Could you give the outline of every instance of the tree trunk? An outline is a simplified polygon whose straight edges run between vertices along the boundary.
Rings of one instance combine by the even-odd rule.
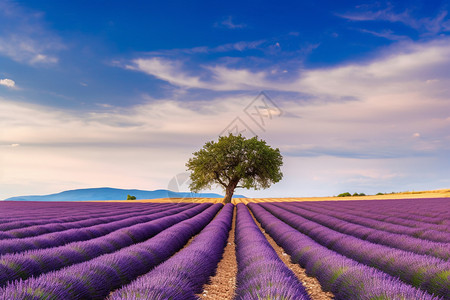
[[[228,186],[226,188],[226,192],[223,203],[231,203],[232,197],[235,189],[238,183],[239,182],[230,182]]]

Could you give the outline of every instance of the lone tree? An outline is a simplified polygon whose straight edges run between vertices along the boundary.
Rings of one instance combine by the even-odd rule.
[[[213,184],[218,184],[224,188],[225,194],[224,202],[230,204],[235,188],[246,188],[263,189],[267,188],[272,184],[280,181],[283,175],[280,169],[282,163],[282,157],[278,148],[274,149],[267,145],[266,142],[255,137],[247,139],[240,134],[236,136],[230,133],[228,136],[221,136],[217,142],[212,141],[208,142],[198,151],[193,153],[194,157],[190,159],[186,164],[187,168],[191,171],[190,177],[191,181],[190,187],[191,191],[196,192],[206,188],[211,188]]]

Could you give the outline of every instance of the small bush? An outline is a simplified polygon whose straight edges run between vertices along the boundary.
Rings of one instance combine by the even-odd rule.
[[[342,193],[337,196],[338,197],[343,197],[358,196],[366,196],[366,194],[364,193],[359,193],[359,195],[356,191],[353,195],[351,193],[347,192],[343,193]]]
[[[353,196],[348,192],[344,192],[346,193],[342,193],[337,196],[338,197],[346,197]]]
[[[136,200],[136,197],[134,196],[127,195],[127,200]]]

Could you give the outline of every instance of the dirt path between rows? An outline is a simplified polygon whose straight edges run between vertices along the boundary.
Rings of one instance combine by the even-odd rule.
[[[235,240],[236,207],[234,208],[232,225],[222,259],[219,263],[216,271],[216,275],[210,278],[210,283],[204,286],[203,293],[198,295],[200,299],[210,300],[211,299],[217,300],[218,299],[224,300],[233,299],[234,293],[236,286],[237,265],[235,249]]]
[[[229,300],[233,299],[236,283],[237,266],[234,239],[235,235],[236,209],[234,209],[232,226],[222,260],[219,262],[216,275],[212,277],[210,283],[204,286],[203,294],[196,295],[203,300],[215,300],[219,299],[224,300]],[[310,296],[312,300],[330,300],[334,299],[334,295],[330,292],[323,291],[319,282],[316,278],[307,275],[305,269],[301,268],[298,264],[292,263],[290,257],[262,228],[259,222],[254,217],[252,213],[253,219],[265,236],[280,258],[293,272],[296,276],[303,284],[307,292]]]
[[[282,261],[292,270],[295,275],[304,286],[307,292],[312,300],[327,300],[334,299],[334,295],[330,292],[326,292],[322,290],[320,283],[315,277],[311,277],[306,274],[306,270],[302,268],[297,264],[291,262],[291,257],[279,246],[276,243],[265,231],[260,224],[256,219],[251,211],[250,212],[255,222],[263,233]]]

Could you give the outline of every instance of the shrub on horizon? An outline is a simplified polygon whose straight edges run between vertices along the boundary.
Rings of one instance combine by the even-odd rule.
[[[344,192],[346,193],[342,193],[337,196],[338,197],[346,197],[353,196],[348,192]]]

